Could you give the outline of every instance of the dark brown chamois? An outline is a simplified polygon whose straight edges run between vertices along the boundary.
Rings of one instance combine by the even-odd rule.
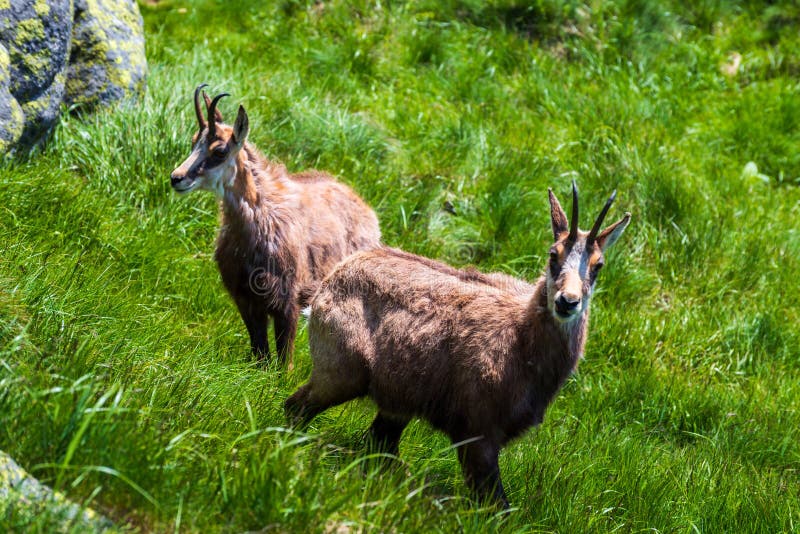
[[[356,251],[373,248],[380,245],[380,231],[375,213],[349,188],[325,173],[313,171],[290,175],[285,166],[268,161],[247,139],[250,121],[241,105],[233,127],[224,124],[216,104],[225,94],[217,95],[212,101],[204,94],[207,120],[199,102],[202,85],[195,90],[194,103],[199,130],[192,137],[192,153],[171,175],[171,186],[180,193],[201,189],[213,191],[221,201],[221,227],[217,241],[215,256],[223,282],[236,304],[249,333],[252,350],[260,359],[268,355],[267,320],[273,318],[277,352],[281,362],[291,355],[305,286],[321,281],[340,260]]]
[[[482,497],[492,497],[507,505],[498,465],[498,454],[505,444],[542,420],[546,408],[583,355],[592,291],[606,251],[620,236],[630,221],[630,213],[601,231],[601,225],[614,197],[610,198],[589,233],[578,230],[578,195],[573,183],[573,209],[571,225],[553,192],[549,193],[554,240],[545,272],[533,285],[498,273],[485,275],[473,270],[461,270],[388,247],[354,254],[343,262],[323,281],[312,301],[308,331],[313,367],[310,380],[285,402],[286,414],[295,422],[305,422],[329,407],[364,395],[373,398],[379,410],[371,428],[371,440],[388,452],[396,454],[401,433],[412,417],[423,417],[457,443],[459,456],[468,484]]]

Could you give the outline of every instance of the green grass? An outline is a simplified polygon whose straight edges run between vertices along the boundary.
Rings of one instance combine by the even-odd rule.
[[[261,8],[243,0],[180,2],[143,3],[150,71],[146,100],[92,116],[64,118],[46,147],[29,157],[0,162],[0,446],[36,477],[129,529],[147,531],[469,531],[629,531],[774,532],[795,530],[800,522],[800,313],[796,300],[800,275],[800,10],[792,2],[681,2],[637,0],[605,2],[497,1],[313,2],[286,1]],[[572,178],[581,186],[585,228],[613,187],[620,191],[613,215],[631,210],[634,223],[611,253],[598,284],[585,360],[548,411],[544,424],[504,450],[500,464],[514,509],[506,514],[471,504],[449,442],[420,421],[409,426],[401,445],[402,466],[383,471],[365,456],[362,438],[375,409],[364,400],[322,414],[304,434],[286,430],[281,404],[311,371],[305,332],[301,332],[294,371],[260,368],[249,357],[246,333],[211,259],[219,219],[212,195],[176,196],[169,187],[168,173],[187,155],[194,124],[190,90],[202,80],[233,95],[220,106],[230,115],[241,101],[250,114],[251,138],[268,156],[298,170],[314,167],[330,171],[355,188],[378,212],[386,242],[423,255],[534,279],[544,265],[550,237],[546,188],[551,185],[566,203]],[[53,530],[53,522],[5,511],[0,530]],[[721,71],[733,51],[742,55],[742,65],[733,77]]]

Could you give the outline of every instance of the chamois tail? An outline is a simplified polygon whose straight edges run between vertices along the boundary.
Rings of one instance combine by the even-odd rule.
[[[298,295],[298,305],[302,308],[310,307],[310,303],[314,296],[317,292],[321,284],[321,281],[310,281],[300,288]]]

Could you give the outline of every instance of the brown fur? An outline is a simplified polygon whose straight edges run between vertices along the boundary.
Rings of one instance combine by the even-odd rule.
[[[235,174],[232,180],[215,185],[221,197],[221,225],[215,255],[224,285],[234,300],[249,332],[252,351],[260,357],[268,355],[267,320],[273,318],[278,355],[282,361],[292,354],[299,312],[309,294],[303,287],[318,283],[340,260],[356,251],[380,246],[380,232],[376,215],[352,190],[325,173],[313,170],[291,175],[284,166],[267,161],[250,142],[244,141],[247,131],[247,120],[242,108],[235,128],[217,123],[214,136],[207,129],[195,135],[193,155],[173,173],[173,187],[189,190],[206,175],[206,181],[222,167],[235,165]],[[214,148],[229,146],[230,151],[225,161],[209,166]],[[243,133],[238,141],[236,130],[244,116]]]
[[[481,494],[506,502],[497,462],[499,451],[507,442],[543,420],[545,409],[582,357],[588,325],[588,306],[566,318],[558,317],[550,294],[561,291],[561,279],[545,274],[532,284],[498,273],[487,274],[455,269],[450,266],[394,249],[382,248],[355,254],[341,263],[323,282],[313,298],[308,336],[314,365],[309,382],[288,399],[285,406],[289,417],[305,421],[331,406],[368,394],[380,408],[370,432],[374,441],[396,454],[401,432],[412,417],[423,417],[459,444],[459,455],[468,483]],[[581,233],[576,244],[559,239],[558,243],[582,256],[587,234]],[[567,223],[559,205],[554,224]],[[587,280],[584,298],[589,299],[593,283]],[[628,216],[613,226],[624,230]],[[604,242],[592,246],[601,254]]]

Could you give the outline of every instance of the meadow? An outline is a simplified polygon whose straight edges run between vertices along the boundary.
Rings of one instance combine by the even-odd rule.
[[[142,2],[150,72],[145,99],[96,114],[68,114],[42,148],[0,161],[0,447],[40,480],[112,519],[121,531],[189,532],[291,531],[296,532],[776,532],[797,530],[800,521],[800,168],[800,8],[794,2],[627,0],[577,2],[493,0],[342,1],[155,0]],[[401,465],[386,469],[369,458],[362,439],[375,411],[366,399],[329,410],[302,432],[287,429],[281,404],[311,372],[303,321],[293,370],[256,364],[250,356],[246,331],[223,288],[212,255],[219,221],[213,194],[175,195],[168,174],[188,155],[195,124],[190,93],[200,81],[233,95],[219,105],[229,121],[240,102],[250,114],[250,138],[266,155],[294,170],[325,169],[353,187],[378,212],[385,243],[451,263],[535,279],[544,268],[551,237],[546,187],[552,187],[567,206],[571,179],[579,183],[586,228],[612,189],[619,190],[609,221],[630,210],[634,221],[606,259],[595,296],[585,359],[549,409],[543,424],[503,451],[500,466],[513,508],[506,512],[471,502],[449,441],[419,420],[408,427],[400,446]],[[26,514],[19,503],[0,501],[0,531],[81,531],[53,513]]]

